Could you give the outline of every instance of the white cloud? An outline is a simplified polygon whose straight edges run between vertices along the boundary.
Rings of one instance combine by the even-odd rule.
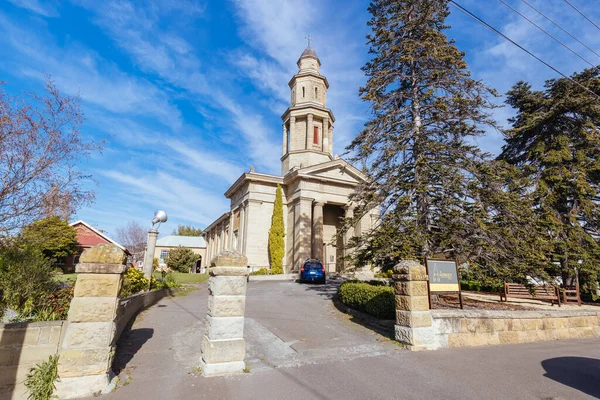
[[[37,0],[7,0],[11,3],[18,7],[26,9],[32,12],[43,16],[52,18],[59,17],[59,13],[53,5],[48,2]]]

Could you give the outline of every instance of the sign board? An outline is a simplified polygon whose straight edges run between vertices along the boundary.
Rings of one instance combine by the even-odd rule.
[[[445,260],[427,259],[427,268],[429,277],[430,289],[431,292],[458,292],[460,288],[457,270],[456,262],[452,260]]]

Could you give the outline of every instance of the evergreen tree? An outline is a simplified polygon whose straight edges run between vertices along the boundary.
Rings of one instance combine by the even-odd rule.
[[[586,281],[583,289],[590,292],[595,288],[598,277],[598,262],[600,258],[600,248],[597,242],[600,232],[599,186],[600,182],[600,99],[567,79],[554,79],[546,82],[544,91],[535,91],[525,82],[518,82],[508,94],[507,102],[517,110],[517,115],[510,120],[513,127],[506,132],[506,144],[500,157],[517,166],[532,179],[533,205],[544,227],[544,231],[552,246],[550,257],[559,264],[564,283],[568,283],[579,260],[583,261],[581,275]],[[600,93],[600,68],[592,68],[571,76],[574,80],[596,93]]]
[[[195,253],[189,248],[180,246],[170,250],[168,255],[164,260],[168,267],[173,270],[184,273],[188,273],[198,260],[199,259],[199,255]]]
[[[284,244],[284,238],[285,234],[284,229],[282,189],[278,183],[277,187],[273,211],[271,227],[269,231],[269,257],[272,273],[277,274],[283,273],[283,264],[282,264],[285,251]]]
[[[360,89],[361,97],[372,104],[373,117],[348,148],[356,154],[355,160],[364,163],[369,182],[359,187],[352,200],[358,204],[357,218],[377,205],[381,205],[382,217],[380,228],[368,239],[387,244],[384,248],[366,245],[362,248],[380,253],[374,258],[426,257],[443,253],[451,255],[464,240],[464,232],[456,227],[457,222],[463,227],[474,225],[466,223],[472,204],[469,188],[479,166],[486,157],[470,140],[483,133],[483,127],[495,125],[486,110],[495,107],[489,100],[496,92],[470,76],[463,54],[443,32],[447,27],[444,22],[449,13],[447,0],[373,0],[368,8],[372,16],[368,24],[373,32],[367,36],[373,58],[362,68],[368,78],[366,86]]]
[[[199,228],[195,228],[191,225],[181,225],[181,224],[173,231],[172,235],[185,236],[200,236],[203,230]]]
[[[57,216],[50,216],[43,219],[36,221],[22,229],[21,236],[23,243],[41,250],[44,255],[51,259],[59,259],[75,253],[77,241],[77,231],[66,221]]]

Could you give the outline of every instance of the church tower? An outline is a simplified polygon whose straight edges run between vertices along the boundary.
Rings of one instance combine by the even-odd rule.
[[[332,150],[333,146],[333,124],[335,120],[331,111],[326,106],[326,93],[329,86],[327,79],[320,74],[321,63],[315,51],[309,44],[300,57],[297,63],[299,70],[292,78],[288,84],[291,90],[291,97],[290,106],[282,116],[283,124],[282,175],[285,176],[292,168],[307,167],[333,160]]]

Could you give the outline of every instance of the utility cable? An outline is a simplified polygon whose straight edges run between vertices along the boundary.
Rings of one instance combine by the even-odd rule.
[[[535,11],[540,15],[551,23],[553,24],[566,34],[583,46],[588,50],[600,58],[600,54],[599,54],[580,40],[557,23],[548,17],[543,13],[525,0],[521,0],[522,2]]]
[[[592,24],[598,29],[600,30],[600,26],[598,25],[594,22],[581,11],[571,3],[567,0],[562,0],[565,2],[570,6],[588,21]]]
[[[573,50],[568,46],[537,24],[530,19],[528,17],[521,13],[503,0],[498,0],[502,3],[507,7],[533,25],[544,33],[558,43],[575,55],[588,64],[592,67],[596,66]]]
[[[548,67],[561,76],[575,84],[591,94],[600,100],[600,96],[580,83],[576,81],[548,63],[525,48],[477,16],[459,4],[454,0],[449,0],[449,3],[455,6],[461,11],[470,17],[474,19],[492,31],[499,35],[531,56]]]

